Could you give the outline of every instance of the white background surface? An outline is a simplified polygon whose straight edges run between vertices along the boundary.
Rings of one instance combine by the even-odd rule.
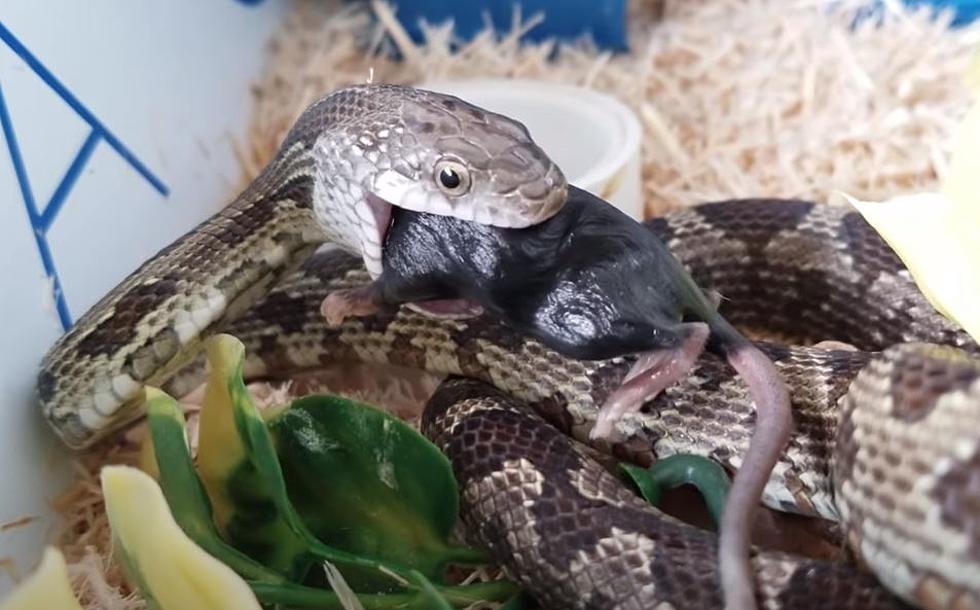
[[[267,0],[251,7],[234,0],[145,0],[137,3],[102,0],[1,0],[0,22],[170,190],[164,197],[104,141],[97,143],[47,236],[73,320],[140,263],[230,199],[240,174],[230,146],[244,137],[251,100],[248,89],[263,67],[265,45],[285,5],[281,0]],[[50,302],[49,287],[5,139],[0,131],[0,462],[0,525],[25,516],[42,516],[41,522],[0,533],[0,559],[12,557],[21,575],[32,568],[46,537],[54,531],[47,504],[71,474],[65,456],[41,420],[32,396],[36,364],[63,329]],[[4,41],[0,41],[0,86],[38,208],[43,209],[91,129]],[[0,570],[0,599],[12,584]]]

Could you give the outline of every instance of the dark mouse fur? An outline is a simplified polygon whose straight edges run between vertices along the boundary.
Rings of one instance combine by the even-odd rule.
[[[395,209],[384,247],[384,270],[381,280],[382,299],[389,303],[461,298],[478,303],[489,313],[565,355],[581,359],[601,359],[676,346],[682,335],[679,324],[684,317],[708,322],[721,346],[737,342],[741,338],[723,321],[683,267],[652,232],[607,202],[582,190],[570,186],[567,202],[557,215],[540,224],[524,229],[502,229],[445,216]]]
[[[770,473],[789,437],[792,417],[788,392],[773,363],[720,316],[680,263],[651,231],[604,201],[580,189],[570,188],[565,206],[551,219],[526,229],[502,229],[451,218],[396,209],[383,250],[383,273],[373,287],[375,297],[388,304],[459,298],[479,304],[484,310],[559,352],[580,359],[600,359],[638,353],[638,358],[619,388],[603,403],[590,436],[610,435],[615,418],[640,408],[644,402],[687,373],[705,346],[721,353],[745,382],[756,406],[755,430],[732,483],[720,524],[719,565],[727,608],[755,608],[755,601],[748,552],[754,511]]]

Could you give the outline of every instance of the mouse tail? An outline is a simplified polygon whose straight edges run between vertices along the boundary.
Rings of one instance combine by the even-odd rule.
[[[723,512],[719,529],[719,566],[727,608],[755,608],[754,578],[749,563],[750,538],[756,510],[770,476],[788,440],[792,424],[791,404],[788,390],[772,360],[725,319],[689,275],[685,273],[687,302],[693,304],[690,313],[706,322],[711,332],[708,348],[725,358],[743,380],[755,405],[756,419],[749,445],[735,474]]]

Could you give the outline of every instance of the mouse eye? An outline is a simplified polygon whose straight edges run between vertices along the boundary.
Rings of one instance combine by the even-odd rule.
[[[434,176],[437,186],[446,194],[452,196],[459,196],[464,194],[470,189],[470,178],[468,170],[460,163],[452,160],[441,160],[435,164]]]

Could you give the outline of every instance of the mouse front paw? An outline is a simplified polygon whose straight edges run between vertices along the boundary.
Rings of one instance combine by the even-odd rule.
[[[377,288],[373,284],[359,288],[338,290],[329,293],[322,303],[320,309],[321,314],[330,328],[337,328],[342,325],[347,317],[362,317],[377,313],[382,308]]]

